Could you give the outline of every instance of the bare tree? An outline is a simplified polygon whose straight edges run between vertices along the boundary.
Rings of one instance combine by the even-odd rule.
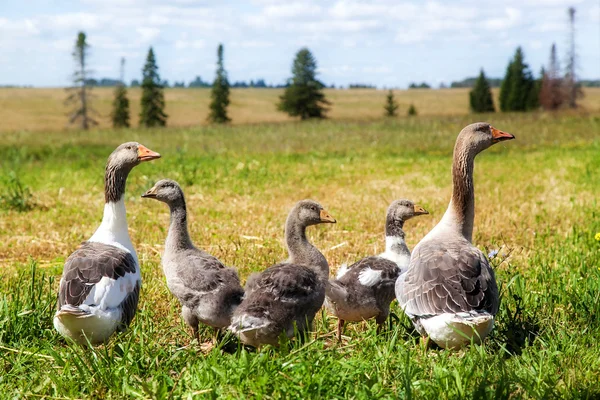
[[[74,123],[79,120],[81,129],[87,130],[92,125],[97,125],[97,122],[89,115],[96,112],[90,107],[91,89],[90,79],[91,71],[87,69],[87,60],[89,52],[89,46],[86,41],[86,34],[79,31],[74,50],[72,54],[76,64],[76,69],[72,76],[73,86],[68,89],[69,94],[66,100],[66,105],[73,105],[74,109],[69,113],[69,123]]]
[[[563,90],[563,80],[560,74],[560,67],[555,44],[553,43],[551,48],[550,57],[547,69],[543,71],[541,88],[539,96],[540,105],[546,110],[555,110],[561,107],[565,101],[565,94]]]
[[[567,56],[567,62],[565,70],[564,87],[568,105],[571,108],[577,108],[577,99],[583,97],[583,93],[580,86],[577,81],[577,73],[575,37],[575,13],[576,11],[574,7],[569,7],[568,12],[570,28],[569,33],[569,48]]]

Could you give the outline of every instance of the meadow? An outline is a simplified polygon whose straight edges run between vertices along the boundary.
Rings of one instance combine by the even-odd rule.
[[[586,112],[553,114],[544,113],[467,115],[465,92],[398,92],[401,104],[415,102],[421,114],[415,118],[380,118],[383,91],[336,91],[330,120],[296,122],[275,112],[265,91],[255,98],[247,91],[247,119],[228,126],[193,126],[204,119],[187,108],[173,126],[162,130],[66,130],[51,121],[46,129],[35,117],[13,116],[0,135],[0,398],[461,398],[600,398],[600,240],[594,237],[600,230],[600,117],[593,105],[600,102],[600,92],[588,92]],[[385,210],[392,199],[409,198],[424,206],[431,214],[413,219],[404,226],[411,249],[436,224],[445,211],[451,192],[450,166],[454,139],[463,126],[482,119],[516,136],[516,140],[499,144],[478,156],[475,165],[476,213],[474,243],[486,253],[499,251],[491,260],[502,292],[496,327],[484,344],[455,352],[425,349],[396,304],[393,308],[400,320],[378,336],[374,321],[347,325],[341,344],[334,338],[335,320],[324,311],[316,318],[313,332],[303,340],[294,340],[278,348],[246,349],[225,338],[206,355],[194,344],[179,314],[180,304],[169,294],[159,263],[169,219],[166,205],[139,197],[159,179],[169,177],[181,183],[187,197],[191,235],[196,244],[239,270],[242,280],[286,257],[282,231],[287,212],[298,199],[315,198],[338,220],[337,224],[310,228],[309,238],[327,257],[333,274],[341,264],[383,251]],[[52,319],[56,305],[56,292],[65,258],[97,228],[102,216],[104,163],[117,144],[134,139],[163,155],[161,159],[138,166],[131,172],[126,190],[129,230],[141,263],[143,284],[139,309],[130,329],[103,346],[91,349],[68,344],[53,330]],[[207,341],[211,333],[207,328],[200,333]],[[166,111],[176,116],[176,103]],[[39,104],[40,114],[52,106]]]

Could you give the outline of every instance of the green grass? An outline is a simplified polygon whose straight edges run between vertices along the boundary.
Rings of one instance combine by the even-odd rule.
[[[179,315],[180,307],[168,292],[159,264],[168,222],[168,212],[164,205],[138,197],[161,177],[179,180],[187,195],[192,235],[196,244],[238,268],[243,279],[285,257],[282,236],[286,214],[295,201],[308,197],[319,200],[339,222],[335,225],[310,229],[311,239],[327,256],[333,271],[342,264],[383,250],[383,216],[390,200],[404,196],[423,204],[432,214],[412,220],[405,226],[411,248],[442,216],[450,195],[450,159],[455,136],[473,117],[420,117],[390,121],[352,122],[333,121],[146,131],[138,130],[5,135],[0,146],[1,172],[18,171],[19,182],[30,191],[32,208],[22,211],[10,207],[0,211],[0,397],[150,398],[600,398],[600,243],[593,238],[600,229],[598,198],[600,191],[600,119],[592,116],[529,114],[483,116],[499,128],[515,134],[518,140],[493,147],[477,158],[475,177],[477,207],[474,241],[483,251],[501,250],[492,261],[501,289],[502,303],[494,331],[485,343],[455,352],[424,349],[395,305],[400,321],[382,335],[376,335],[374,322],[348,325],[344,342],[338,344],[333,335],[335,321],[323,312],[304,341],[296,340],[279,348],[214,350],[205,355],[189,343],[190,337]],[[163,155],[163,159],[135,167],[127,184],[129,229],[142,265],[143,285],[139,310],[129,331],[115,337],[108,345],[89,350],[65,343],[51,327],[63,260],[98,227],[102,208],[102,176],[105,159],[115,146],[126,140],[137,140]]]

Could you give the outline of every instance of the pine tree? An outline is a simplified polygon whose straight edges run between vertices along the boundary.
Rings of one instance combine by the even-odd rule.
[[[163,90],[154,53],[152,47],[150,47],[147,57],[143,72],[141,105],[140,118],[140,126],[151,127],[166,125],[167,116],[164,111],[165,103]]]
[[[501,111],[526,111],[537,107],[537,94],[535,90],[535,82],[531,72],[528,66],[524,61],[524,56],[521,47],[518,47],[513,58],[509,64],[506,74],[501,86],[500,101]]]
[[[513,79],[513,61],[511,60],[508,65],[506,71],[504,79],[502,81],[500,89],[499,100],[500,106],[500,110],[504,112],[507,111],[511,111],[508,104],[508,100],[510,92]]]
[[[483,70],[481,69],[478,79],[477,79],[473,88],[469,93],[470,103],[470,107],[472,111],[476,113],[493,112],[495,111],[491,89]]]
[[[210,112],[208,116],[208,121],[215,123],[226,123],[230,121],[230,119],[227,114],[227,108],[230,103],[229,96],[230,88],[223,62],[223,45],[219,43],[217,54],[217,66],[216,77],[213,83],[212,88],[211,95]]]
[[[414,104],[410,104],[409,109],[408,107],[407,115],[410,116],[416,116],[417,114],[417,110]]]
[[[563,90],[563,81],[560,75],[560,67],[555,44],[553,44],[551,48],[550,57],[548,67],[548,69],[542,71],[542,79],[539,99],[542,107],[546,110],[555,110],[560,108],[565,102],[565,94]]]
[[[398,103],[395,100],[394,95],[392,90],[389,90],[388,94],[386,96],[386,103],[384,107],[385,113],[384,115],[389,117],[393,117],[397,116],[397,110],[399,107]]]
[[[125,59],[121,57],[120,83],[116,86],[113,103],[113,110],[111,115],[112,119],[113,128],[126,128],[130,126],[129,104],[129,100],[127,97],[127,90],[124,83],[124,71]]]
[[[316,79],[316,72],[317,66],[315,58],[307,48],[303,48],[297,53],[293,63],[292,72],[293,76],[288,82],[289,84],[281,97],[277,108],[281,111],[286,112],[291,116],[298,116],[303,120],[310,118],[325,118],[326,106],[330,104],[326,99],[322,90],[325,85]]]
[[[69,122],[73,123],[79,119],[81,129],[87,130],[92,125],[97,125],[97,122],[89,115],[95,112],[90,105],[91,93],[92,86],[90,77],[91,73],[87,68],[87,60],[89,53],[89,45],[86,40],[86,34],[83,32],[79,32],[77,38],[74,49],[72,54],[76,64],[76,69],[72,76],[73,86],[67,90],[70,92],[65,102],[68,105],[73,104],[75,108],[70,114]]]

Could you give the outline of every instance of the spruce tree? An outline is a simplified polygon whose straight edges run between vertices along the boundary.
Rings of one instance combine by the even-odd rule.
[[[325,85],[316,79],[316,71],[317,67],[316,60],[310,51],[306,48],[302,48],[297,54],[293,63],[292,71],[293,77],[287,82],[289,83],[280,99],[278,106],[279,111],[287,112],[290,116],[298,116],[303,120],[310,118],[325,118],[326,106],[330,104],[326,99],[322,90]]]
[[[396,102],[394,98],[393,91],[389,90],[388,94],[386,96],[386,103],[384,107],[385,113],[384,115],[389,117],[393,117],[397,116],[397,110],[399,107],[398,103]]]
[[[111,114],[113,127],[116,128],[126,128],[130,126],[129,104],[129,100],[127,97],[127,90],[124,83],[124,69],[125,59],[121,57],[121,64],[120,83],[116,86],[113,104],[113,109]]]
[[[535,91],[535,81],[528,66],[524,61],[524,56],[521,47],[518,47],[513,58],[509,64],[506,74],[501,86],[500,101],[501,111],[526,111],[537,107],[537,94]]]
[[[72,76],[73,86],[68,89],[69,94],[65,102],[68,105],[73,104],[74,108],[70,114],[69,122],[73,123],[79,119],[81,129],[87,130],[92,125],[97,125],[97,122],[89,115],[94,112],[90,104],[92,86],[90,77],[91,73],[87,67],[87,60],[89,53],[89,45],[86,39],[86,34],[83,32],[79,32],[77,38],[74,49],[72,54],[76,64],[76,69]]]
[[[140,126],[149,127],[162,126],[166,125],[167,116],[164,111],[165,103],[163,90],[154,53],[152,47],[150,47],[143,70],[142,90],[140,120]]]
[[[470,103],[470,107],[472,111],[476,113],[493,112],[495,111],[491,90],[488,82],[485,76],[483,69],[481,69],[478,79],[477,79],[473,88],[469,93]]]
[[[210,112],[208,116],[208,121],[215,123],[226,123],[230,121],[230,119],[227,114],[227,108],[230,102],[229,97],[230,89],[226,71],[225,70],[223,60],[223,45],[219,44],[217,52],[217,66],[216,77],[213,83],[212,88],[211,95]]]

